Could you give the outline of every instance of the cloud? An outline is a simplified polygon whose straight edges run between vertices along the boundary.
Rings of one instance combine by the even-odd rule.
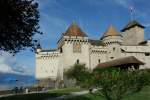
[[[144,26],[146,27],[150,27],[150,23],[145,23]]]
[[[121,5],[123,7],[128,9],[129,7],[130,6],[134,6],[131,4],[133,3],[129,1],[131,0],[113,0],[116,4]]]
[[[12,56],[12,54],[6,52],[0,51],[1,55],[0,56],[0,73],[8,73],[22,75],[33,75],[33,68],[30,68],[23,65],[17,63],[15,56]]]
[[[45,4],[46,6],[48,3],[48,7],[52,8],[58,5],[59,5],[59,4],[58,0],[36,0],[39,4],[40,8],[45,8]]]
[[[95,6],[106,5],[110,4],[113,5],[117,4],[125,8],[128,8],[129,7],[129,3],[131,3],[130,0],[82,0],[84,3]]]

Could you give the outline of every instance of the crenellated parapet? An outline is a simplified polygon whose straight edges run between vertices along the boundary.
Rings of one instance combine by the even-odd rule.
[[[52,59],[56,58],[60,56],[60,52],[58,51],[46,50],[47,51],[43,50],[37,54],[36,55],[36,59]]]
[[[91,50],[91,54],[106,54],[107,53],[107,49],[101,48],[92,48]]]
[[[72,36],[62,36],[64,37],[60,39],[58,43],[58,48],[64,45],[65,43],[68,44],[76,43],[81,44],[88,44],[88,37]]]
[[[122,37],[118,36],[108,36],[110,37],[105,37],[103,40],[104,45],[106,46],[113,45],[122,45]]]

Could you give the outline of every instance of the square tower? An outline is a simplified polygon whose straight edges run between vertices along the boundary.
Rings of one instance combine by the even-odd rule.
[[[132,21],[130,22],[125,26],[126,27],[121,30],[123,37],[123,44],[126,45],[139,45],[139,43],[144,41],[144,29],[145,27],[136,21]]]

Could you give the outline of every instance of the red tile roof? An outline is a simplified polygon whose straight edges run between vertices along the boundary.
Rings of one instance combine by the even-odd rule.
[[[87,36],[82,30],[76,23],[72,23],[71,25],[63,35],[66,36],[76,36],[87,37]]]
[[[102,38],[109,36],[120,36],[122,35],[118,32],[116,30],[113,26],[110,26],[106,32],[104,34]]]

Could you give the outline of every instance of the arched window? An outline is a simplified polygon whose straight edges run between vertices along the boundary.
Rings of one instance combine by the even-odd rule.
[[[100,63],[101,62],[99,58],[98,63]]]
[[[79,64],[79,59],[77,59],[76,63]]]

